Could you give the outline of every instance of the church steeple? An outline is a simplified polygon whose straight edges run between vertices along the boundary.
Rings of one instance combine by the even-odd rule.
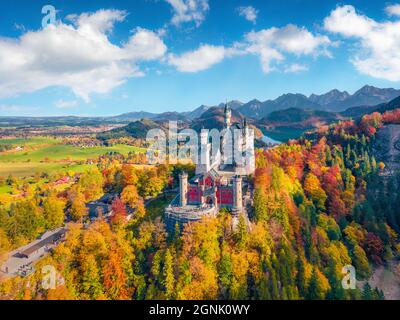
[[[224,114],[225,112],[225,124],[228,129],[231,125],[231,109],[228,104],[227,102],[225,105]]]

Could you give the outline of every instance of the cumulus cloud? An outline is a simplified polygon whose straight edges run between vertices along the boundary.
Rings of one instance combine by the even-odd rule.
[[[209,45],[201,45],[198,49],[186,52],[180,55],[169,54],[168,63],[174,66],[181,72],[197,72],[205,70],[226,59],[235,56],[253,54],[259,56],[263,72],[268,73],[276,69],[276,65],[285,60],[287,55],[290,54],[297,56],[315,56],[322,55],[331,56],[327,48],[333,44],[327,36],[318,35],[314,35],[306,29],[298,27],[294,25],[287,25],[286,27],[265,29],[260,31],[254,31],[246,34],[243,41],[234,43],[232,47],[217,46]],[[296,72],[305,71],[307,68],[299,64],[295,64],[285,68],[283,72]]]
[[[207,13],[209,9],[209,5],[208,0],[164,0],[172,6],[173,14],[172,21],[171,19],[172,24],[177,26],[183,23],[194,22],[197,27],[203,22]]]
[[[297,73],[305,71],[308,71],[308,66],[303,65],[295,63],[286,67],[284,70],[285,73]]]
[[[118,10],[100,10],[94,13],[86,13],[79,15],[71,15],[67,17],[71,23],[58,23],[37,31],[26,32],[18,39],[0,38],[0,98],[26,92],[31,92],[51,86],[62,86],[70,88],[75,94],[86,101],[90,101],[90,93],[106,93],[131,77],[144,75],[139,66],[139,62],[159,59],[163,57],[167,49],[161,38],[155,33],[149,30],[137,28],[127,42],[119,46],[110,42],[109,35],[112,31],[115,23],[125,20],[126,12]]]
[[[356,49],[350,60],[359,72],[376,78],[385,79],[391,81],[400,81],[400,21],[389,21],[379,22],[364,15],[357,12],[353,6],[347,5],[335,8],[324,21],[324,28],[331,32],[354,40]],[[395,13],[394,8],[389,11]]]
[[[276,64],[283,61],[286,57],[285,54],[293,54],[297,56],[308,55],[315,56],[322,55],[331,56],[327,48],[333,44],[328,37],[323,35],[314,35],[305,28],[300,27],[290,24],[284,27],[264,29],[260,31],[253,31],[245,35],[246,42],[246,46],[245,50],[249,53],[259,56],[264,73],[268,73],[276,69]]]
[[[228,52],[223,46],[201,45],[198,49],[191,51],[186,52],[179,56],[171,54],[168,59],[169,64],[175,66],[179,71],[192,73],[202,71],[207,69],[216,64],[220,62],[227,56]]]
[[[371,33],[372,29],[376,28],[378,24],[373,20],[363,15],[359,15],[356,11],[354,7],[350,5],[347,5],[337,8],[331,12],[330,16],[324,19],[324,25],[325,29],[329,31],[334,33],[338,33],[348,37],[362,37],[370,33]]]
[[[239,13],[239,15],[244,17],[247,20],[251,22],[256,23],[258,12],[254,7],[250,6],[242,6],[237,9]]]
[[[385,8],[386,13],[390,16],[400,16],[400,4],[393,4],[395,5],[390,5]]]

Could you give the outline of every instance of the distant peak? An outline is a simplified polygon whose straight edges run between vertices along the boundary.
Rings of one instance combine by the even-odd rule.
[[[355,94],[360,93],[370,92],[372,91],[379,90],[383,90],[385,89],[380,89],[370,85],[366,85],[364,86],[358,90]]]
[[[252,99],[254,100],[249,101],[249,103],[261,103],[261,101],[257,99]]]

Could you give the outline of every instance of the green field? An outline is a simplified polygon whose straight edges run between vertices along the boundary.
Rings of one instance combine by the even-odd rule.
[[[0,154],[0,176],[6,177],[10,174],[17,177],[23,177],[32,175],[38,172],[44,172],[51,173],[62,170],[65,171],[70,170],[75,172],[79,172],[87,170],[90,165],[78,165],[75,161],[84,161],[88,159],[96,159],[101,155],[111,152],[117,152],[126,155],[130,152],[144,152],[144,149],[126,145],[116,145],[109,147],[102,146],[96,147],[82,147],[62,144],[60,139],[42,137],[24,139],[1,139],[0,144],[11,144],[15,148],[20,147],[24,149],[17,151],[4,152]]]
[[[0,162],[0,176],[7,177],[11,174],[12,176],[19,177],[28,177],[33,175],[38,172],[45,172],[50,174],[61,171],[63,172],[67,171],[80,172],[84,172],[94,165],[82,164],[75,164],[51,163],[29,162],[31,163],[17,162]],[[1,194],[1,188],[0,191]]]

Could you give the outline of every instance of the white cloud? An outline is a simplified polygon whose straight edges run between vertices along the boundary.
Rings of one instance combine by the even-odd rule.
[[[285,60],[287,54],[292,54],[296,56],[308,55],[315,56],[322,55],[331,56],[327,48],[333,44],[328,37],[320,35],[314,35],[304,28],[301,28],[294,25],[287,25],[286,27],[265,29],[257,32],[253,31],[245,35],[245,40],[241,42],[237,42],[231,47],[206,45],[202,45],[196,50],[186,52],[179,56],[170,53],[168,60],[168,64],[175,66],[180,72],[197,72],[205,70],[220,62],[225,58],[241,55],[253,54],[259,56],[263,72],[268,73],[276,69],[276,65]],[[297,64],[293,64],[291,68],[287,67],[282,71],[287,72],[298,72],[306,70],[304,66]]]
[[[100,10],[94,13],[68,16],[72,24],[59,23],[40,30],[27,32],[18,39],[0,38],[0,97],[10,96],[26,92],[33,92],[51,86],[62,86],[70,88],[75,94],[88,102],[91,93],[106,93],[122,83],[131,77],[144,75],[138,65],[142,61],[156,60],[163,57],[167,49],[161,38],[155,33],[145,29],[137,28],[125,44],[119,46],[111,43],[108,36],[116,22],[123,21],[126,15],[126,11],[112,10]]]
[[[242,6],[237,9],[239,13],[239,15],[244,17],[247,20],[251,22],[256,23],[258,12],[254,7],[250,6]]]
[[[218,63],[222,61],[229,53],[223,46],[202,45],[198,49],[184,53],[179,56],[174,55],[170,55],[168,59],[169,64],[175,66],[179,71],[184,72],[189,72],[193,73],[205,70]]]
[[[297,56],[304,55],[316,56],[321,55],[331,56],[327,48],[333,44],[327,36],[319,35],[314,35],[305,28],[303,28],[290,24],[284,27],[264,29],[257,32],[253,31],[245,35],[246,42],[246,46],[245,50],[249,53],[255,54],[259,56],[264,73],[268,73],[276,69],[276,64],[286,59],[285,54],[293,54]]]
[[[60,109],[74,108],[78,106],[78,101],[76,100],[72,100],[68,101],[61,99],[55,102],[55,106]]]
[[[345,36],[352,37],[361,37],[366,35],[372,31],[377,25],[375,21],[363,15],[357,14],[355,8],[350,5],[346,5],[337,8],[331,12],[330,16],[324,19],[324,28],[329,31],[335,33],[339,33]]]
[[[286,67],[284,70],[285,73],[297,73],[310,70],[309,69],[308,66],[303,65],[295,63]]]
[[[400,81],[400,20],[379,22],[364,15],[358,13],[353,6],[345,5],[347,6],[337,7],[324,21],[324,26],[326,30],[344,37],[354,39],[356,51],[352,56],[350,60],[359,72],[376,78],[385,79],[391,81]]]
[[[183,23],[194,22],[197,27],[204,21],[207,11],[208,13],[209,7],[208,0],[164,0],[172,6],[173,12],[173,16],[171,22],[177,26]]]
[[[386,13],[390,16],[400,16],[400,4],[393,4],[395,5],[390,5],[385,8]]]

